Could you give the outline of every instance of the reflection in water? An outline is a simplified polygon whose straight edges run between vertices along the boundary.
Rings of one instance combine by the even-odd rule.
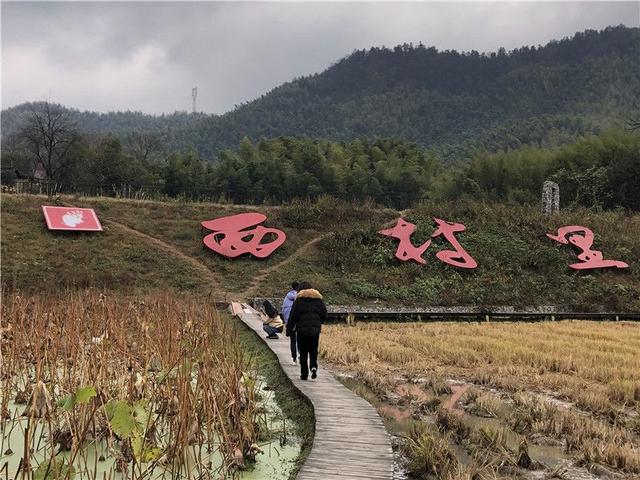
[[[388,431],[397,441],[406,434],[416,421],[434,423],[435,411],[416,411],[415,406],[431,402],[435,398],[443,408],[448,406],[449,410],[460,415],[464,422],[473,428],[483,428],[504,431],[507,446],[516,453],[522,437],[514,432],[499,418],[487,418],[471,414],[459,406],[459,401],[469,388],[468,384],[451,384],[451,393],[437,396],[431,395],[418,385],[411,383],[401,383],[387,396],[394,399],[388,402],[361,381],[351,376],[344,375],[337,377],[345,386],[372,404],[380,414]],[[545,465],[546,469],[541,471],[522,472],[532,480],[542,474],[547,475],[549,469],[564,468],[567,472],[567,480],[581,480],[586,469],[571,467],[571,455],[566,454],[561,443],[535,444],[530,441],[528,445],[528,453],[532,461]],[[471,464],[472,458],[464,445],[452,443],[451,447],[459,461],[465,465]],[[408,478],[400,466],[405,462],[394,448],[395,463],[398,469],[396,478]]]
[[[247,470],[239,472],[239,478],[249,480],[273,479],[278,480],[288,479],[295,466],[301,450],[301,440],[284,430],[283,413],[272,395],[263,395],[259,404],[266,413],[265,423],[268,428],[267,439],[259,445],[262,452],[257,455],[255,465],[250,466]],[[105,439],[87,441],[74,461],[75,479],[80,480],[95,479],[123,479],[128,478],[116,470],[116,460],[113,442],[109,445]],[[26,406],[10,402],[8,407],[11,419],[2,421],[0,436],[0,469],[7,478],[16,478],[23,452],[27,418],[21,416]],[[199,444],[191,447],[185,456],[185,463],[207,465],[213,477],[223,461],[214,444]],[[158,465],[154,467],[149,463],[141,463],[135,468],[136,477],[147,469],[145,478],[152,480],[168,478],[178,478],[171,468]],[[43,447],[32,452],[31,461],[33,470],[44,461],[49,459],[50,452],[44,450],[44,445],[50,442],[41,441]],[[46,438],[49,434],[46,422],[41,421],[31,433],[32,438]],[[70,459],[70,452],[62,452],[55,458],[62,459]]]

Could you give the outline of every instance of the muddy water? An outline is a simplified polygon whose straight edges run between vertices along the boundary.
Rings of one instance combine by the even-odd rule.
[[[451,386],[452,394],[446,398],[442,403],[442,408],[446,409],[453,413],[460,415],[464,415],[466,413],[464,411],[457,407],[457,403],[466,392],[470,389],[471,385],[469,384],[460,384]]]
[[[531,459],[535,462],[539,462],[552,469],[561,464],[571,459],[571,455],[565,453],[563,447],[559,445],[540,445],[529,442],[528,447],[528,452]],[[499,430],[503,431],[505,435],[506,445],[516,453],[523,437],[515,433],[497,418],[488,418],[465,414],[464,421],[469,425],[478,428],[482,427],[494,430]]]
[[[352,377],[344,376],[337,377],[346,387],[372,404],[377,410],[383,420],[387,429],[392,435],[399,436],[406,434],[412,421],[412,413],[410,409],[381,400],[376,393],[362,382]]]
[[[370,388],[357,379],[347,375],[339,376],[339,380],[348,388],[371,403],[377,410],[381,416],[389,433],[396,439],[406,434],[413,423],[420,421],[431,423],[435,422],[434,415],[421,415],[416,418],[410,405],[402,405],[408,400],[414,400],[420,403],[434,398],[418,385],[414,384],[400,384],[389,395],[390,401],[385,401]],[[565,453],[562,445],[552,444],[548,445],[540,444],[534,444],[530,441],[528,447],[529,455],[532,460],[546,466],[545,470],[527,472],[523,470],[523,475],[532,479],[541,478],[549,473],[550,469],[562,468],[566,473],[565,480],[580,480],[588,478],[589,473],[584,469],[571,466],[571,456]],[[498,429],[504,431],[509,448],[517,452],[522,437],[514,432],[498,418],[486,418],[468,413],[457,402],[468,389],[466,385],[452,384],[452,394],[437,396],[441,401],[441,405],[454,413],[461,415],[466,423],[473,427],[484,427],[494,430]],[[463,445],[451,444],[452,449],[462,464],[470,464],[473,460]],[[393,478],[406,478],[406,474],[401,467],[403,460],[399,453],[395,452],[396,458],[395,464],[398,470],[398,476]]]

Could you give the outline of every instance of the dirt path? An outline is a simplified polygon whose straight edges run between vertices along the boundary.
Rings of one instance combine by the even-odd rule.
[[[303,245],[291,255],[284,260],[263,270],[253,279],[251,283],[240,295],[242,298],[246,299],[256,294],[262,282],[265,281],[269,274],[278,269],[290,263],[298,258],[313,245],[333,234],[333,232],[329,232],[314,238]]]
[[[189,264],[201,272],[207,280],[211,283],[211,287],[221,294],[225,298],[230,294],[223,289],[221,283],[210,269],[197,259],[182,252],[177,248],[157,238],[123,224],[103,217],[103,223],[118,228],[147,242],[152,244],[159,249],[171,254]]]
[[[101,215],[101,222],[125,231],[147,242],[152,244],[158,248],[177,257],[196,268],[205,276],[207,280],[211,282],[211,286],[226,296],[228,293],[222,287],[221,283],[210,269],[197,259],[182,252],[178,248],[159,239],[121,223],[105,217]],[[73,207],[63,202],[59,202],[60,206]]]
[[[239,301],[243,301],[256,293],[262,282],[267,278],[269,274],[295,260],[309,248],[315,244],[333,234],[333,232],[326,233],[314,238],[303,245],[291,255],[282,261],[263,270],[254,278],[246,289],[239,293],[230,292],[224,289],[221,282],[211,270],[204,264],[197,259],[184,253],[174,246],[163,241],[155,237],[135,229],[122,223],[103,217],[103,223],[107,224],[125,231],[147,242],[152,244],[158,248],[177,257],[199,270],[211,284],[212,289],[216,291],[223,300],[228,301],[232,300]],[[61,202],[62,205],[69,206]]]
[[[104,218],[103,223],[107,224],[125,231],[147,242],[152,244],[158,248],[179,258],[199,270],[211,284],[212,289],[216,291],[223,300],[244,300],[256,294],[262,282],[265,281],[269,274],[293,261],[299,257],[309,248],[315,244],[333,234],[333,232],[326,233],[314,238],[303,245],[291,255],[282,261],[263,270],[255,277],[244,291],[239,293],[230,292],[224,289],[221,282],[211,270],[204,264],[197,259],[184,253],[174,246],[152,236],[128,226],[110,219]]]

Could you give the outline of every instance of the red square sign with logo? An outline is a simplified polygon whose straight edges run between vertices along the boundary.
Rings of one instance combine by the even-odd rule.
[[[86,231],[103,231],[102,227],[93,209],[87,208],[66,207],[52,206],[42,206],[43,213],[49,230]]]

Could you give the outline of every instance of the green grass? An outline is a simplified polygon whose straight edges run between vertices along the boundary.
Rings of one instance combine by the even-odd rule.
[[[240,292],[249,286],[256,272],[280,263],[295,252],[303,245],[318,235],[318,231],[309,227],[317,226],[317,219],[313,218],[314,224],[304,220],[300,221],[300,216],[294,216],[292,221],[288,212],[276,207],[235,206],[231,205],[157,202],[137,202],[109,199],[77,199],[74,205],[94,208],[107,217],[127,225],[172,245],[185,254],[195,258],[214,272],[216,276],[222,280],[227,291]],[[203,245],[202,238],[209,232],[201,228],[200,222],[224,216],[249,211],[259,211],[267,215],[266,225],[284,229],[287,234],[287,241],[269,257],[264,260],[246,256],[234,259],[227,259],[216,254]]]
[[[193,290],[207,292],[210,288],[209,283],[199,270],[180,259],[132,236],[120,229],[105,225],[105,232],[95,233],[69,232],[51,232],[47,230],[39,205],[50,203],[39,197],[2,195],[2,243],[1,247],[2,259],[1,269],[3,287],[26,291],[63,291],[70,288],[95,288],[120,291],[150,291],[158,289]]]
[[[523,307],[541,305],[554,305],[564,309],[578,311],[601,310],[640,311],[640,272],[637,263],[640,258],[640,215],[621,212],[594,213],[587,210],[564,212],[553,218],[542,217],[535,209],[473,203],[459,203],[440,205],[425,205],[407,212],[404,218],[420,226],[413,244],[423,243],[434,230],[433,216],[465,224],[468,229],[457,237],[467,251],[478,261],[479,267],[474,272],[455,269],[439,261],[434,255],[438,250],[451,248],[437,238],[425,254],[427,264],[399,263],[394,257],[397,241],[376,234],[382,223],[343,225],[337,234],[317,244],[303,258],[271,274],[264,285],[263,294],[268,296],[280,293],[281,285],[291,278],[310,278],[332,303],[374,303],[414,305],[511,305]],[[605,258],[624,260],[632,266],[627,270],[579,272],[571,270],[568,265],[577,261],[575,252],[568,246],[562,246],[545,237],[545,233],[555,231],[558,227],[571,224],[586,225],[596,234],[595,248],[603,251]]]
[[[428,264],[400,263],[394,257],[397,241],[376,233],[384,226],[393,223],[399,212],[366,205],[353,205],[326,198],[315,203],[300,202],[278,207],[158,202],[109,199],[64,198],[69,205],[94,207],[100,217],[113,219],[159,239],[210,268],[227,292],[238,294],[245,290],[256,276],[268,268],[275,267],[258,289],[258,296],[281,296],[293,280],[310,280],[333,303],[403,305],[512,305],[521,307],[547,305],[574,311],[612,310],[640,311],[640,214],[621,211],[595,213],[588,210],[564,211],[554,217],[544,217],[535,208],[466,202],[426,204],[405,212],[405,218],[419,226],[413,244],[424,242],[434,230],[432,216],[462,223],[468,228],[457,238],[480,265],[476,271],[465,271],[445,265],[434,256],[438,250],[450,248],[438,238],[424,254]],[[55,290],[62,286],[138,289],[167,288],[210,291],[199,269],[113,227],[101,235],[53,234],[46,230],[39,207],[47,198],[3,195],[2,223],[3,285],[29,289]],[[266,225],[284,230],[288,241],[269,258],[261,260],[250,257],[227,260],[203,247],[200,221],[246,211],[260,211],[268,215]],[[624,260],[632,266],[626,270],[576,272],[567,266],[576,261],[576,252],[545,237],[545,233],[570,224],[589,226],[596,235],[594,248],[602,250],[606,258]],[[308,248],[293,262],[279,265],[308,241],[326,232],[337,232]]]

